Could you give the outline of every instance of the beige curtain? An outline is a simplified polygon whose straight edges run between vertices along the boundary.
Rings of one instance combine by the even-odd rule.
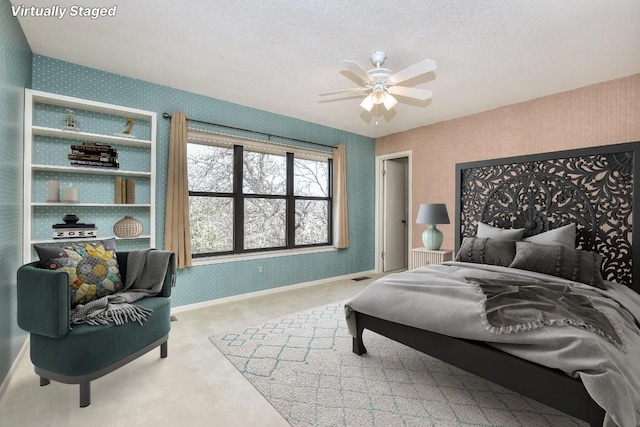
[[[165,222],[165,250],[176,252],[177,268],[183,268],[191,266],[191,249],[189,215],[189,200],[187,166],[187,123],[185,114],[181,112],[173,112],[171,121],[166,201]]]
[[[345,146],[341,144],[333,148],[333,242],[335,248],[346,248],[349,246],[348,225],[347,195],[346,186],[346,153]]]

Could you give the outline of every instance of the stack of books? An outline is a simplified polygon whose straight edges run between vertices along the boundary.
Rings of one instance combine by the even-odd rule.
[[[95,224],[75,223],[64,223],[60,224],[55,224],[52,226],[53,230],[53,238],[56,239],[85,238],[93,238],[97,237],[97,228]]]
[[[117,176],[114,179],[114,188],[115,198],[114,203],[119,204],[135,204],[135,179],[128,178],[127,179]]]
[[[85,142],[79,145],[73,144],[71,146],[71,154],[68,155],[68,159],[70,160],[72,165],[113,168],[119,168],[117,149],[108,144],[93,143]]]

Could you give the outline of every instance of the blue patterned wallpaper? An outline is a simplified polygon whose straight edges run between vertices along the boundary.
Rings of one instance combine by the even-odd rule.
[[[2,153],[0,157],[0,209],[2,217],[0,224],[0,250],[2,257],[0,264],[0,383],[4,380],[26,337],[26,333],[17,326],[16,315],[16,272],[22,262],[22,184],[23,110],[24,88],[31,86],[32,67],[31,69],[32,54],[18,21],[11,14],[10,1],[0,0],[0,100],[0,141]]]
[[[188,117],[216,122],[230,126],[283,135],[298,139],[333,145],[344,142],[347,153],[347,176],[350,226],[350,248],[338,251],[198,266],[180,271],[172,297],[172,306],[178,306],[303,282],[374,269],[374,139],[307,122],[147,82],[113,74],[34,54],[33,63],[33,88],[45,91],[152,111],[158,113],[156,215],[157,247],[164,245],[164,222],[167,162],[170,122],[161,117],[163,112],[184,111]],[[295,143],[284,139],[287,144]]]

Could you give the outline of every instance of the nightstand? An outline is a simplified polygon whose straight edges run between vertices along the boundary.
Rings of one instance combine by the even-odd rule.
[[[453,250],[429,250],[423,247],[412,249],[412,264],[411,268],[413,269],[431,264],[436,264],[441,263],[447,261],[451,261],[453,258]]]

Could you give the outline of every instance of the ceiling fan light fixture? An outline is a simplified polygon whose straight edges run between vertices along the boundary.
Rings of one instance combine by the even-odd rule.
[[[385,94],[384,91],[375,91],[371,94],[374,104],[375,104],[379,105],[383,103],[385,98]]]
[[[362,102],[360,105],[363,109],[369,112],[370,112],[373,107],[374,103],[374,101],[372,97],[372,94],[369,94]]]
[[[387,93],[384,96],[384,105],[387,110],[391,110],[397,103],[398,101],[391,94]]]
[[[359,87],[336,90],[319,94],[321,95],[329,95],[358,92],[369,92],[360,105],[367,113],[372,111],[373,107],[382,104],[389,111],[399,102],[392,94],[400,96],[400,100],[407,98],[426,101],[434,94],[428,90],[398,85],[417,76],[432,72],[437,69],[435,61],[429,59],[425,59],[393,74],[390,69],[382,68],[387,55],[381,51],[374,51],[370,58],[375,68],[368,71],[352,60],[339,61],[345,68],[360,79]]]

